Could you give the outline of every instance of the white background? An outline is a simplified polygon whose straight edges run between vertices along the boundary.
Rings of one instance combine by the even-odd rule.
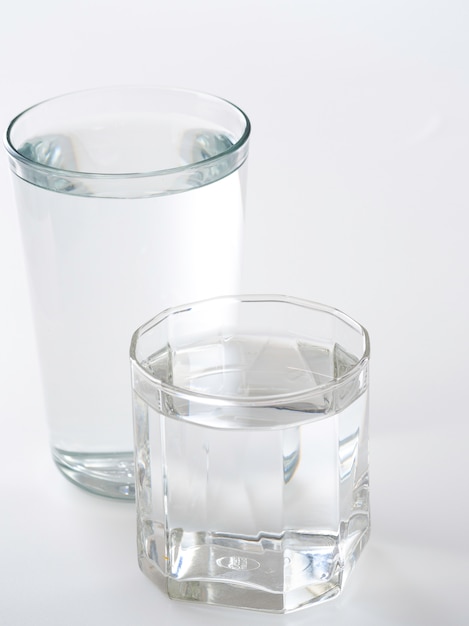
[[[0,354],[0,623],[6,625],[95,625],[228,626],[246,619],[248,624],[380,626],[461,625],[468,623],[467,580],[469,507],[466,476],[468,430],[468,331],[469,4],[466,0],[320,1],[296,0],[171,0],[85,0],[75,3],[58,0],[19,0],[2,4],[0,24],[0,124],[3,129],[14,115],[35,102],[71,90],[111,84],[152,84],[180,86],[210,92],[232,100],[249,113],[253,126],[249,172],[247,233],[243,292],[281,292],[335,305],[365,324],[372,338],[372,539],[341,599],[284,617],[170,602],[139,570],[136,562],[134,506],[88,495],[61,478],[50,459],[21,245],[5,153],[0,160],[1,349]]]

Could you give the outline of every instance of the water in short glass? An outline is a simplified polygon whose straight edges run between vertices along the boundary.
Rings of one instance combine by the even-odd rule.
[[[285,613],[338,595],[369,537],[368,462],[368,378],[369,342],[366,330],[343,313],[329,307],[283,296],[245,296],[213,299],[165,311],[135,332],[131,345],[138,522],[139,566],[153,581],[163,582],[170,598]]]

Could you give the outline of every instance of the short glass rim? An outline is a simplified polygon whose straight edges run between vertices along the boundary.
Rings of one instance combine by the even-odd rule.
[[[242,109],[227,99],[206,92],[189,89],[154,85],[113,85],[115,86],[98,87],[68,92],[45,99],[25,109],[13,118],[6,128],[3,139],[4,146],[10,157],[15,161],[35,170],[56,175],[61,175],[71,178],[77,178],[97,180],[121,180],[145,178],[163,177],[197,170],[201,167],[206,167],[236,153],[247,144],[251,131],[251,124],[249,119]],[[25,156],[16,149],[11,139],[12,132],[16,123],[30,112],[49,103],[70,97],[115,90],[150,90],[185,94],[189,96],[195,96],[222,103],[239,112],[245,123],[244,131],[240,138],[230,147],[215,155],[202,160],[175,167],[139,172],[125,172],[121,173],[105,172],[105,173],[63,169],[40,163]]]
[[[337,308],[327,305],[297,297],[278,294],[247,294],[243,295],[225,295],[167,308],[142,325],[133,333],[130,346],[130,360],[133,368],[137,368],[138,372],[159,391],[163,392],[171,396],[186,400],[191,400],[211,406],[266,407],[304,400],[337,390],[345,385],[362,371],[368,363],[370,358],[370,341],[369,334],[365,327]],[[323,384],[293,392],[258,395],[252,397],[209,394],[176,386],[159,379],[144,368],[136,355],[137,347],[140,337],[170,316],[188,311],[197,306],[204,306],[211,303],[226,301],[230,300],[240,302],[269,302],[287,304],[326,313],[340,320],[361,334],[364,346],[362,355],[350,369],[342,375]]]

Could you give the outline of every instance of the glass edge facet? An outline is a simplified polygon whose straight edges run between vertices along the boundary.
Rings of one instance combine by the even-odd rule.
[[[130,360],[132,368],[136,368],[138,372],[157,388],[163,392],[182,399],[197,401],[209,405],[236,406],[250,406],[265,407],[308,398],[313,398],[317,395],[340,388],[366,368],[370,359],[370,342],[369,335],[365,327],[337,308],[300,298],[276,294],[248,294],[236,296],[222,296],[198,301],[174,307],[169,307],[141,326],[133,333],[130,346]],[[156,378],[143,367],[137,357],[136,352],[139,339],[147,332],[172,315],[188,311],[197,306],[202,306],[211,302],[231,301],[241,302],[273,302],[289,304],[330,314],[346,323],[362,335],[364,346],[362,356],[352,368],[342,376],[332,381],[310,389],[284,394],[272,394],[251,398],[220,396],[192,391],[168,384]]]

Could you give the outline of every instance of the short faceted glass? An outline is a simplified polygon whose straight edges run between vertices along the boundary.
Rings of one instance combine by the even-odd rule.
[[[133,330],[156,311],[186,301],[231,293],[237,289],[241,264],[245,182],[250,122],[240,109],[222,98],[180,89],[135,86],[96,89],[60,96],[29,108],[12,121],[5,136],[26,257],[53,459],[62,472],[75,483],[99,494],[126,499],[134,498],[131,403],[128,387],[128,340]],[[105,364],[95,356],[105,355]]]
[[[365,329],[343,313],[327,306],[282,296],[237,296],[212,299],[166,310],[135,332],[131,346],[138,523],[138,557],[142,570],[176,599],[283,613],[332,598],[341,591],[368,538],[370,529],[368,486],[368,383],[369,339]]]

